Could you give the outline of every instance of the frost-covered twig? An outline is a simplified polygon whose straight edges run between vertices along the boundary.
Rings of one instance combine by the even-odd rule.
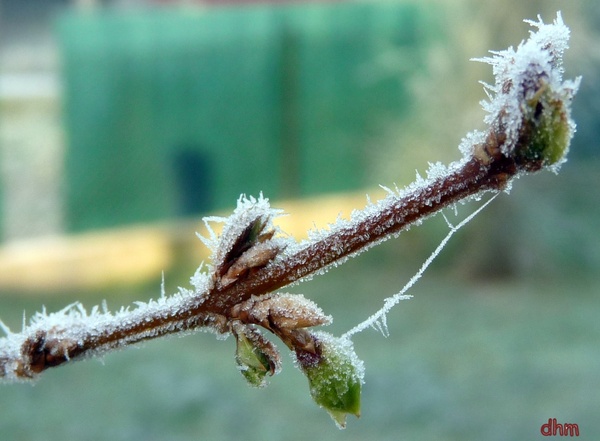
[[[227,218],[206,218],[210,236],[200,238],[212,251],[211,261],[191,278],[192,287],[169,297],[163,295],[157,300],[113,313],[95,306],[89,314],[79,302],[56,313],[39,312],[16,334],[0,323],[7,335],[0,340],[0,378],[10,381],[32,379],[48,368],[164,335],[206,329],[222,335],[234,334],[237,344],[236,361],[247,380],[254,385],[264,385],[266,376],[280,370],[279,354],[273,343],[262,336],[259,327],[276,335],[294,352],[298,365],[308,378],[314,400],[329,411],[339,425],[344,425],[346,413],[359,414],[362,363],[355,355],[349,338],[338,338],[306,329],[332,321],[314,303],[301,296],[281,293],[277,290],[320,273],[420,222],[450,205],[490,192],[506,191],[516,177],[543,169],[556,171],[565,158],[575,127],[570,117],[570,104],[580,81],[562,81],[562,55],[567,46],[569,32],[559,13],[553,24],[529,21],[537,30],[515,50],[511,48],[480,60],[492,65],[496,81],[494,85],[485,85],[489,98],[483,105],[486,112],[487,131],[470,133],[461,144],[462,159],[447,166],[432,164],[426,179],[419,178],[405,190],[389,190],[386,198],[352,213],[351,220],[339,220],[327,230],[313,232],[307,240],[298,243],[274,227],[273,219],[282,213],[270,207],[266,198],[241,197],[233,214]],[[212,221],[225,222],[223,232],[217,236],[209,226]]]

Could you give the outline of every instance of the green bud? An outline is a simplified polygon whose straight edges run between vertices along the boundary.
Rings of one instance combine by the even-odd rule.
[[[336,338],[329,334],[323,333],[313,333],[316,349],[316,353],[296,351],[297,362],[300,368],[308,378],[311,395],[315,402],[327,411],[339,428],[344,428],[346,423],[346,416],[350,414],[360,417],[360,396],[364,370],[362,362],[355,353],[351,341],[347,339]]]
[[[251,386],[258,387],[263,387],[267,385],[266,374],[273,375],[278,372],[280,368],[279,355],[275,347],[256,330],[252,328],[242,325],[236,325],[234,329],[234,334],[236,338],[236,355],[235,359],[242,374]]]
[[[568,91],[563,90],[556,92],[549,85],[545,85],[527,102],[526,127],[530,134],[528,142],[519,150],[517,160],[526,164],[538,162],[543,167],[550,167],[558,165],[563,162],[569,148],[570,141],[574,132],[574,126],[571,120],[569,107],[571,98]]]

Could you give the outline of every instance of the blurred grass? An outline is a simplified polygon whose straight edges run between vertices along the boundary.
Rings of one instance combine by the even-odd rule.
[[[365,360],[367,369],[361,420],[349,420],[349,427],[342,433],[310,400],[305,380],[284,353],[284,371],[264,390],[250,389],[236,371],[233,359],[234,340],[217,341],[213,335],[201,334],[146,343],[139,350],[131,349],[106,356],[104,364],[91,360],[48,371],[34,387],[25,383],[0,386],[0,431],[4,440],[168,440],[371,439],[524,440],[540,436],[539,427],[550,418],[579,425],[583,439],[597,439],[600,435],[597,411],[600,405],[597,389],[600,378],[600,356],[597,343],[600,337],[598,279],[507,280],[493,283],[475,283],[438,270],[430,273],[411,290],[415,298],[401,303],[389,316],[390,338],[385,338],[371,330],[355,337],[357,353]],[[410,264],[397,256],[402,239],[389,242],[333,271],[295,288],[317,302],[336,319],[330,330],[338,335],[375,311],[385,296],[396,293],[420,263],[415,257]],[[23,309],[29,314],[45,302],[52,311],[74,299],[1,296],[0,317],[18,330]],[[134,299],[157,297],[158,284],[122,295],[117,291],[82,294],[88,307],[105,296],[113,309]]]

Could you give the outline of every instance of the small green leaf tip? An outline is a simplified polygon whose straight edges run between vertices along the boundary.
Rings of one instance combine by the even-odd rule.
[[[243,325],[237,324],[233,331],[236,338],[236,354],[235,358],[241,373],[251,386],[256,387],[263,387],[267,385],[266,374],[273,375],[278,372],[280,368],[279,355],[273,345],[260,334],[257,330]]]
[[[297,362],[300,368],[308,378],[311,396],[316,403],[327,411],[340,429],[345,428],[347,415],[351,414],[360,417],[360,397],[364,371],[363,363],[355,354],[352,343],[349,339],[332,337],[329,333],[313,333],[317,353],[303,352],[296,351]]]
[[[236,361],[243,376],[245,377],[249,384],[255,387],[263,387],[266,383],[265,377],[269,370],[269,361],[265,354],[259,350],[244,336],[238,336],[236,351]]]

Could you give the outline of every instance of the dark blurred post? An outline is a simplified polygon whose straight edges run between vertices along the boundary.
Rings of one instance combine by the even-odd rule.
[[[182,216],[190,216],[207,213],[213,206],[213,202],[211,198],[212,190],[212,171],[210,165],[210,158],[208,154],[204,153],[194,146],[190,145],[185,145],[176,150],[173,159],[173,166],[177,182],[177,186],[179,199],[178,210],[178,214]]]

